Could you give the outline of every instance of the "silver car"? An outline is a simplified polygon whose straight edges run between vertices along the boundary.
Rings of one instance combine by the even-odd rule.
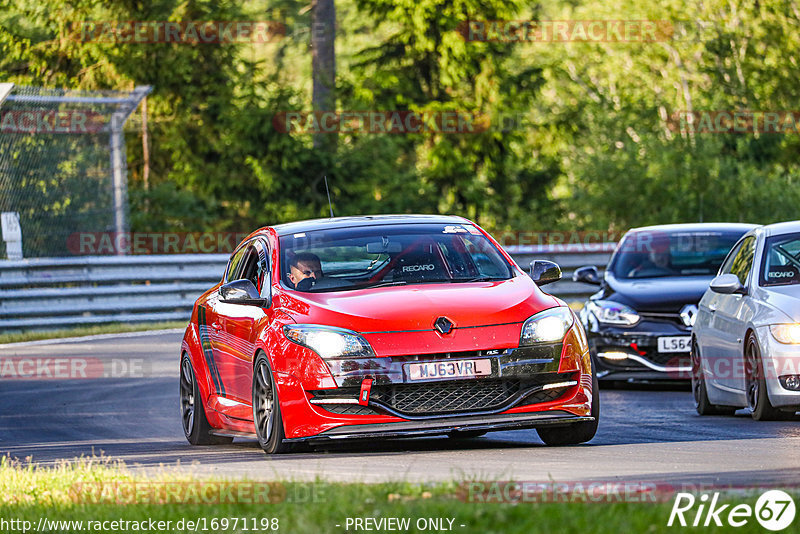
[[[692,388],[696,408],[699,415],[732,414],[736,409],[749,407],[755,420],[774,420],[791,419],[800,408],[800,220],[755,228],[744,235],[730,251],[700,302],[692,337]]]

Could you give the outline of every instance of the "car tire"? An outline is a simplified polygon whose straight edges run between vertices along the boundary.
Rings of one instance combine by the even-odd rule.
[[[548,426],[537,428],[537,433],[544,443],[549,446],[555,446],[574,445],[590,441],[596,435],[600,417],[600,390],[597,377],[593,367],[592,374],[592,389],[591,416],[594,417],[594,421],[573,423],[565,426]]]
[[[259,444],[266,454],[279,454],[289,451],[289,444],[284,443],[285,435],[277,389],[275,385],[274,377],[268,359],[264,353],[259,353],[256,359],[253,370],[252,393],[253,418],[256,434]]]
[[[773,406],[769,400],[763,363],[760,348],[754,333],[749,333],[745,345],[745,359],[746,381],[745,387],[748,406],[751,410],[753,419],[757,421],[768,421],[786,420],[794,418],[794,413],[787,412]]]
[[[197,382],[196,376],[190,359],[186,353],[181,359],[180,384],[180,408],[182,425],[186,439],[193,445],[205,445],[228,444],[234,441],[232,437],[211,435],[212,428],[208,422]]]
[[[712,404],[709,400],[705,378],[702,372],[702,358],[695,340],[693,340],[691,350],[691,361],[692,365],[691,384],[692,391],[695,408],[698,414],[702,416],[721,415],[734,415],[737,408]]]

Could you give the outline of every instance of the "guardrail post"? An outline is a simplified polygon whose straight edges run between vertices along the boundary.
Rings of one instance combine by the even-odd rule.
[[[2,228],[2,238],[6,245],[6,255],[8,260],[19,260],[23,259],[22,239],[22,235],[20,223],[20,217],[18,212],[3,212],[0,216],[0,225]]]
[[[136,108],[141,100],[153,90],[150,86],[140,86],[135,88],[126,104],[119,107],[117,111],[112,114],[110,128],[110,151],[113,195],[114,227],[117,241],[121,235],[128,231],[127,218],[128,197],[127,192],[127,171],[124,147],[124,140],[123,127],[128,117]],[[117,247],[117,254],[122,255],[126,253],[121,247]]]
[[[117,239],[127,231],[127,183],[123,150],[124,142],[122,126],[125,121],[125,115],[116,112],[112,114],[110,128],[110,148],[113,197],[114,227]],[[121,248],[117,246],[117,254],[125,254]]]
[[[14,88],[14,83],[0,83],[0,106],[6,98]]]

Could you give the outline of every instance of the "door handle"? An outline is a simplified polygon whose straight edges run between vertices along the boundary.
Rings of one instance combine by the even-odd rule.
[[[717,311],[717,307],[715,306],[709,306],[709,309],[711,313],[713,313]]]
[[[211,327],[216,330],[220,330],[221,329],[221,325],[217,322],[216,321],[211,323]]]

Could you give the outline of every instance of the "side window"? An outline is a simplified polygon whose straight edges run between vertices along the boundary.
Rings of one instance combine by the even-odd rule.
[[[247,250],[241,263],[242,267],[240,272],[237,278],[250,280],[258,290],[263,274],[263,269],[261,265],[260,257],[258,249],[259,245],[253,243],[247,247]]]
[[[270,282],[269,278],[270,268],[269,269],[270,259],[267,246],[261,241],[256,241],[255,246],[257,253],[258,259],[256,267],[255,279],[254,284],[261,295],[264,296],[269,292],[264,290],[269,287]]]
[[[260,291],[263,285],[264,280],[269,270],[267,248],[262,242],[257,240],[245,246],[235,254],[231,260],[226,281],[231,281],[241,279],[247,279],[253,282],[254,286]]]
[[[247,251],[248,247],[242,247],[241,249],[234,253],[229,262],[225,277],[226,283],[241,278],[237,275],[241,272],[242,261]]]
[[[730,272],[738,277],[741,284],[744,285],[752,268],[755,249],[755,237],[750,236],[743,241],[740,249],[733,259]]]
[[[736,257],[739,253],[744,242],[745,241],[739,241],[732,249],[728,254],[724,260],[719,270],[719,274],[730,274],[733,262]]]

